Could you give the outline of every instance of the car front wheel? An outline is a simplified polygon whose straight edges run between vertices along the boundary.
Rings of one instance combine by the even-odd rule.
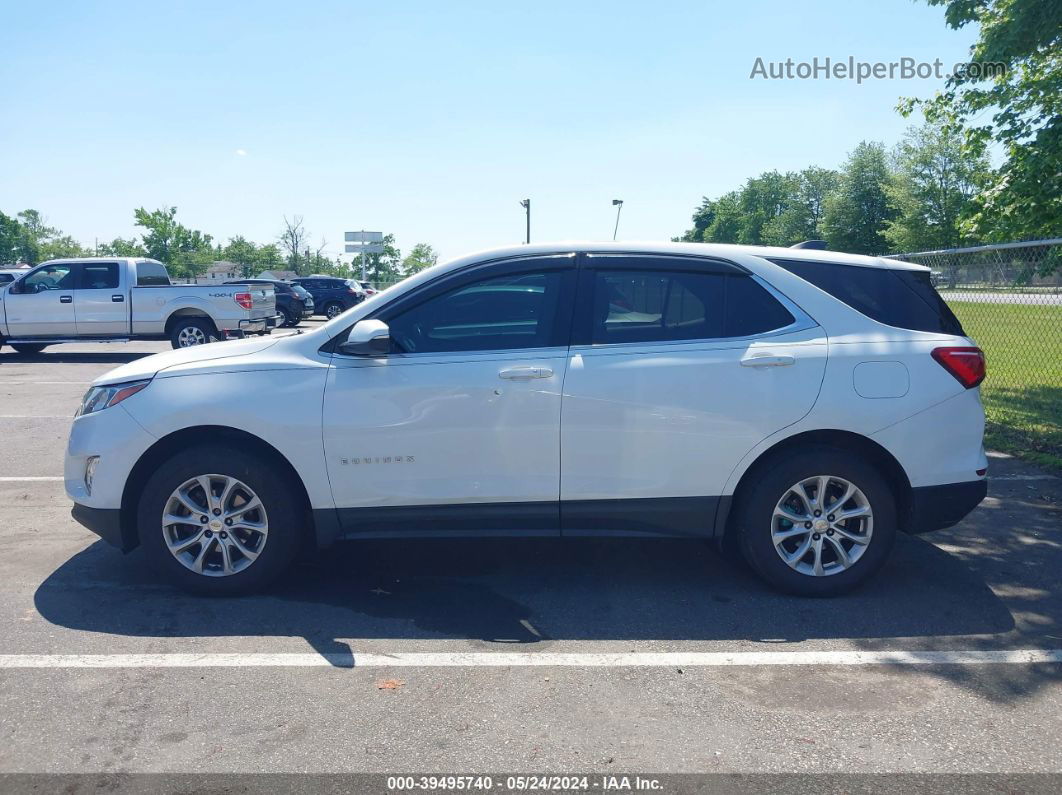
[[[326,318],[330,320],[336,317],[344,311],[343,307],[340,303],[332,302],[325,306],[324,311]]]
[[[272,465],[251,454],[222,446],[203,446],[185,450],[159,466],[144,487],[136,516],[141,546],[154,566],[171,582],[188,591],[206,595],[233,595],[256,591],[280,576],[295,560],[303,533],[297,496]]]
[[[848,452],[829,448],[814,448],[788,454],[753,473],[756,480],[739,502],[737,517],[743,552],[751,567],[771,585],[786,592],[809,596],[828,596],[848,591],[869,579],[884,563],[895,540],[897,519],[895,497],[882,475],[863,459]]]

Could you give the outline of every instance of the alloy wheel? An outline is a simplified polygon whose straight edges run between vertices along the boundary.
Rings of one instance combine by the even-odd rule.
[[[775,550],[788,566],[805,575],[819,577],[837,574],[851,568],[864,554],[871,540],[873,529],[873,511],[868,499],[856,485],[839,476],[817,475],[800,481],[788,488],[775,507],[771,521],[771,537]]]
[[[186,326],[179,331],[178,336],[178,343],[179,347],[188,347],[205,344],[209,341],[203,330],[195,326]]]
[[[252,489],[242,482],[229,476],[217,474],[204,474],[190,479],[173,491],[166,503],[162,517],[162,532],[166,546],[175,559],[188,569],[198,574],[216,577],[231,576],[251,566],[262,553],[268,537],[268,519],[264,505]]]

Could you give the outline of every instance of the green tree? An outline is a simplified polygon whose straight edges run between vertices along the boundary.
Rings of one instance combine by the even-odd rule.
[[[44,261],[59,258],[92,256],[94,252],[84,247],[70,235],[56,235],[40,243],[38,249],[40,261]]]
[[[978,28],[978,39],[971,49],[970,63],[949,78],[944,91],[928,100],[906,99],[900,104],[901,113],[910,114],[920,104],[928,120],[944,124],[949,129],[961,133],[964,147],[974,156],[981,156],[991,141],[1001,147],[1006,160],[992,176],[987,187],[977,195],[967,225],[974,234],[993,241],[1056,237],[1062,224],[1062,2],[1042,0],[927,0],[928,4],[944,6],[947,25],[956,29],[973,24]],[[1001,64],[1006,68],[992,73],[983,66]]]
[[[923,126],[909,129],[904,139],[896,148],[893,156],[895,170],[887,189],[889,199],[896,211],[896,217],[886,224],[885,237],[893,250],[904,252],[921,251],[969,245],[978,242],[963,230],[962,221],[968,218],[973,208],[971,201],[989,177],[991,169],[986,156],[965,150],[959,133],[940,124],[927,123]]]
[[[796,192],[796,177],[792,174],[781,174],[775,170],[763,173],[757,177],[748,179],[739,196],[739,205],[741,212],[741,219],[736,242],[749,245],[762,245],[764,227],[776,220],[790,205]]]
[[[704,242],[707,229],[713,224],[715,217],[715,202],[704,196],[701,203],[691,216],[694,223],[693,228],[686,231],[676,242]]]
[[[59,257],[86,256],[92,254],[72,237],[64,234],[57,228],[49,226],[44,218],[37,210],[27,209],[17,215],[18,258],[30,265],[35,265],[40,262]],[[11,227],[11,233],[16,232],[15,227]]]
[[[22,226],[16,218],[8,216],[0,212],[0,264],[15,264],[23,259],[25,238]]]
[[[368,279],[375,283],[385,283],[398,281],[403,277],[401,252],[395,245],[395,239],[393,234],[386,234],[383,239],[383,249],[381,253],[366,255],[366,270]],[[360,272],[360,263],[356,262],[354,266],[355,270]]]
[[[742,213],[740,201],[740,191],[731,191],[718,199],[714,204],[714,216],[710,224],[703,233],[704,242],[723,243],[736,243],[742,228]]]
[[[136,238],[124,239],[119,237],[109,242],[105,242],[98,245],[98,254],[104,256],[137,257],[147,257],[147,252]]]
[[[149,212],[140,207],[134,211],[136,225],[146,230],[142,235],[143,246],[149,256],[166,264],[174,275],[193,278],[203,273],[216,256],[211,235],[187,228],[175,220],[177,207],[168,207]]]
[[[410,252],[401,262],[401,272],[406,276],[414,274],[427,268],[435,265],[438,261],[438,255],[430,244],[424,243],[419,243],[414,246]]]
[[[284,260],[279,248],[276,244],[264,244],[258,247],[255,256],[255,262],[257,271],[282,269],[284,265]]]
[[[862,254],[883,253],[888,246],[883,233],[887,224],[894,217],[895,212],[889,202],[886,190],[890,177],[884,144],[864,141],[851,153],[843,169],[837,190],[830,194],[824,202],[821,224],[822,234],[832,249]]]
[[[240,278],[252,278],[259,269],[258,248],[253,242],[246,240],[242,235],[229,239],[228,243],[223,249],[221,255],[223,259],[230,261],[240,266]]]
[[[822,234],[820,228],[826,200],[839,187],[840,175],[835,170],[811,166],[794,175],[795,189],[784,210],[764,226],[762,236],[763,243],[767,245],[789,246],[802,241],[819,238]]]

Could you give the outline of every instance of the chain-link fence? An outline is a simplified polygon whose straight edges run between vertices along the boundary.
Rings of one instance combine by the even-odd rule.
[[[1046,240],[904,254],[893,257],[931,267],[933,281],[966,330],[987,354],[988,376],[981,389],[989,422],[988,443],[996,448],[1025,455],[1056,470],[1062,470],[1062,238]]]

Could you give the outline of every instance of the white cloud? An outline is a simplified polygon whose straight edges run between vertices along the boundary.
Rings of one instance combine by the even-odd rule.
[[[246,156],[247,154],[246,150],[242,149],[235,149],[235,154],[239,156]]]

